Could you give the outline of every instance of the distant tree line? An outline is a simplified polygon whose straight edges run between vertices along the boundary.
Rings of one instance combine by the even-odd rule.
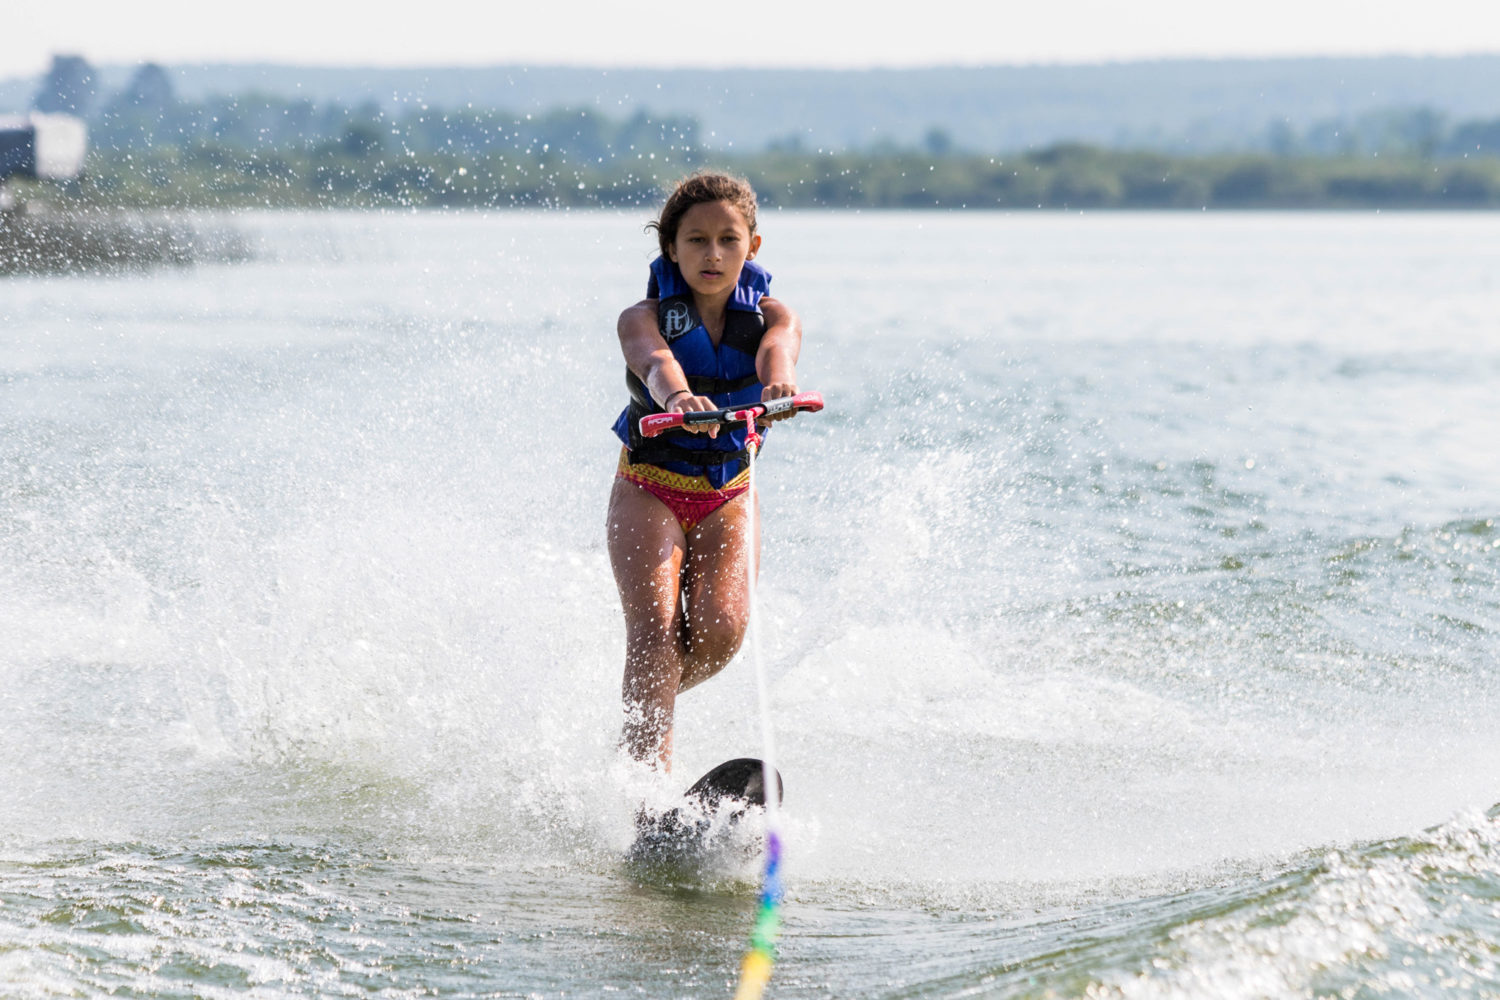
[[[372,103],[353,107],[257,94],[179,101],[163,68],[147,64],[115,95],[100,95],[86,61],[59,56],[36,98],[37,109],[78,113],[90,122],[92,151],[83,177],[62,193],[86,204],[144,207],[489,206],[650,205],[664,184],[709,161],[747,174],[770,206],[847,208],[1147,208],[1500,207],[1500,121],[1450,124],[1430,110],[1396,112],[1301,130],[1271,127],[1266,152],[1187,157],[1069,144],[1005,155],[978,155],[938,128],[913,148],[889,144],[863,151],[807,150],[792,136],[761,151],[734,153],[708,148],[693,117],[635,114],[614,120],[590,108],[558,109],[539,114],[405,104],[393,113]]]
[[[1156,153],[1119,151],[1078,144],[1063,144],[1014,156],[988,157],[956,154],[941,157],[910,151],[886,156],[763,154],[741,162],[768,201],[797,206],[980,209],[1143,209],[1500,208],[1500,158],[1447,161],[1353,157],[1279,157],[1263,154],[1204,157],[1174,157]]]

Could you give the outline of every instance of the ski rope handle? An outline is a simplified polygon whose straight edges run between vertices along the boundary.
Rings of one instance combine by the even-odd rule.
[[[777,821],[780,788],[776,775],[768,689],[756,628],[758,618],[756,604],[755,527],[755,458],[762,440],[756,428],[757,408],[739,411],[747,426],[747,492],[750,498],[750,521],[746,533],[746,558],[749,613],[747,635],[755,668],[763,749],[763,786],[766,805],[766,854],[759,905],[749,948],[742,959],[739,984],[733,1000],[759,1000],[770,977],[776,954],[776,943],[780,933],[783,892],[780,875],[781,844]],[[822,402],[819,396],[816,408],[821,410]]]
[[[755,418],[794,411],[816,412],[824,407],[820,393],[808,392],[736,408],[714,410],[653,413],[642,417],[638,425],[642,437],[651,438],[671,429],[689,425],[708,424],[730,424],[742,422],[752,425]]]

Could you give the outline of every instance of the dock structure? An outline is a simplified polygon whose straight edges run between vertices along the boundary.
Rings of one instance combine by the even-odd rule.
[[[15,175],[47,180],[68,180],[76,177],[81,170],[87,149],[87,127],[81,118],[67,114],[34,112],[27,115],[0,115],[0,177]]]
[[[8,207],[4,195],[4,183],[9,177],[16,176],[40,180],[66,181],[76,178],[81,171],[87,148],[87,127],[82,119],[70,114],[33,112],[27,115],[0,115],[0,207]]]

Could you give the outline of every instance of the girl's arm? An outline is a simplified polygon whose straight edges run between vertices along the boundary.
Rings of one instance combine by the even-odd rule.
[[[640,379],[658,405],[664,406],[673,394],[687,389],[686,377],[658,330],[656,316],[657,300],[647,299],[630,306],[621,313],[617,325],[617,332],[627,367]]]
[[[794,311],[779,301],[768,296],[762,298],[759,303],[766,320],[767,328],[761,340],[756,359],[757,374],[763,386],[762,401],[797,395],[796,363],[800,354],[802,331],[800,319]],[[796,411],[790,411],[766,420],[785,419]]]
[[[657,299],[645,299],[627,308],[621,314],[617,323],[617,333],[627,366],[642,382],[653,399],[665,412],[683,412],[715,409],[712,400],[692,394],[685,374],[659,331],[657,321]],[[717,437],[718,425],[703,427],[690,426],[684,429],[694,432],[706,432],[711,437]]]

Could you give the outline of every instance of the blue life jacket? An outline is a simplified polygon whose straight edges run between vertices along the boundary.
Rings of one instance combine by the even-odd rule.
[[[676,263],[660,256],[652,262],[646,297],[658,299],[658,328],[683,371],[693,394],[707,396],[718,409],[760,403],[762,388],[754,364],[766,323],[758,302],[768,293],[771,274],[753,261],[746,261],[726,310],[723,334],[717,347],[698,314],[691,291]],[[716,438],[675,428],[649,440],[639,434],[640,417],[662,411],[639,378],[627,368],[626,381],[632,399],[615,423],[614,432],[628,448],[630,461],[650,464],[688,476],[706,475],[711,485],[718,489],[739,474],[746,459],[747,428],[721,428]]]

